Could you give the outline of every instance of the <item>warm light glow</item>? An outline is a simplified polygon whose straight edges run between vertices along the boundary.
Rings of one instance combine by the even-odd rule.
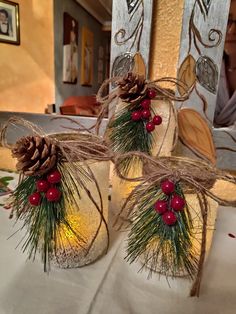
[[[130,182],[122,180],[118,177],[112,169],[111,176],[112,193],[111,194],[111,201],[109,205],[110,209],[114,215],[117,215],[118,211],[120,211],[120,210],[126,199],[132,191],[138,184],[138,182]],[[141,176],[142,172],[142,168],[140,163],[134,163],[129,172],[128,176],[132,178],[133,177],[137,177]],[[126,213],[124,211],[123,218],[127,217],[126,216]]]
[[[200,255],[201,244],[202,234],[202,227],[201,210],[198,201],[197,195],[195,194],[186,194],[185,197],[190,209],[191,214],[193,218],[193,224],[195,236],[192,243],[196,250],[198,256],[199,255]],[[213,200],[207,197],[209,206],[208,215],[208,219],[206,245],[206,258],[209,253],[209,251],[211,247],[215,226],[216,216],[217,218],[218,203]]]
[[[91,248],[90,247],[99,226],[101,220],[101,216],[94,205],[83,190],[81,190],[81,197],[78,201],[79,209],[71,208],[67,204],[69,213],[68,218],[72,230],[63,224],[57,234],[57,245],[59,249],[54,259],[55,264],[63,268],[68,268],[81,267],[91,263],[98,259],[103,254],[104,254],[107,248],[108,238],[107,231],[104,223],[103,222],[98,234]],[[91,162],[90,167],[94,174],[99,184],[103,202],[103,214],[106,221],[108,220],[108,198],[109,166],[109,162]],[[86,186],[91,192],[95,200],[99,205],[99,197],[94,182],[87,181]]]
[[[81,217],[78,212],[78,214],[76,215],[72,215],[68,216],[68,222],[72,229],[71,229],[64,225],[61,226],[61,230],[58,232],[61,233],[61,239],[63,243],[64,246],[72,244],[72,241],[78,244],[78,240],[75,234],[82,235],[82,236],[85,241],[89,241],[89,236],[90,234],[90,238],[93,233],[92,227],[88,225],[88,219],[85,215],[85,217]],[[83,245],[83,241],[79,241],[79,244]],[[70,243],[67,242],[69,241]]]

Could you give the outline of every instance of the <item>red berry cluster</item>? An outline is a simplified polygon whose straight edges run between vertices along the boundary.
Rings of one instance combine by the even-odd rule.
[[[162,217],[162,218],[165,224],[171,226],[175,224],[177,220],[176,212],[184,210],[185,205],[185,201],[182,197],[177,194],[174,193],[175,189],[175,185],[172,181],[168,180],[166,180],[161,183],[161,189],[164,194],[165,194],[166,198],[163,200],[158,200],[154,205],[156,212],[163,216]]]
[[[61,197],[61,193],[59,189],[54,185],[60,183],[61,179],[61,175],[59,171],[55,170],[48,174],[47,178],[43,179],[40,179],[36,181],[36,187],[37,191],[30,195],[28,199],[30,204],[33,206],[38,206],[41,204],[42,194],[40,193],[45,193],[45,195],[46,199],[50,202],[57,202],[59,201]]]
[[[151,109],[150,111],[151,99],[152,99],[156,97],[156,91],[151,89],[147,91],[146,98],[142,100],[140,104],[141,106],[141,108],[139,110],[133,111],[131,115],[131,119],[134,121],[139,121],[143,120],[147,121],[146,124],[146,128],[147,132],[151,132],[154,131],[155,127],[156,126],[161,124],[162,123],[162,119],[161,116],[157,115],[154,115],[152,118],[151,115]]]

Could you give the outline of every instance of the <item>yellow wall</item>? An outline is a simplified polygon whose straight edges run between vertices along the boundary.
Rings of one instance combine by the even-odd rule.
[[[165,0],[154,0],[153,28],[152,39],[151,51],[150,68],[150,75],[151,79],[154,79],[166,76],[176,77],[176,72],[178,61],[179,53],[180,37],[181,33],[183,12],[184,4],[184,0],[173,0],[169,1]]]
[[[54,81],[54,50],[53,27],[53,0],[15,0],[19,3],[20,11],[20,26],[21,42],[20,46],[8,44],[0,43],[0,110],[9,111],[19,111],[39,113],[43,113],[46,105],[55,102]]]

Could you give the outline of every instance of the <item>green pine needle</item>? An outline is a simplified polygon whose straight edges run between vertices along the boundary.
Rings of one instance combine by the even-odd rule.
[[[58,169],[62,176],[60,184],[57,184],[57,188],[62,192],[60,200],[57,202],[49,202],[43,193],[41,193],[41,204],[38,206],[32,206],[28,200],[29,196],[37,190],[35,184],[38,177],[27,177],[23,179],[14,192],[12,199],[13,212],[16,216],[16,220],[22,220],[24,221],[22,229],[26,229],[26,233],[21,242],[23,241],[22,250],[28,252],[28,258],[34,260],[37,252],[40,251],[44,265],[44,272],[48,271],[50,268],[50,260],[59,248],[57,239],[62,225],[64,225],[73,232],[77,239],[78,245],[82,247],[84,242],[83,237],[71,228],[70,224],[67,218],[68,212],[68,208],[78,209],[78,202],[81,188],[78,182],[71,172],[70,164],[58,163]],[[88,178],[80,168],[79,164],[74,164],[80,176],[81,182],[85,182]]]
[[[111,147],[114,152],[122,153],[126,153],[132,151],[138,151],[145,152],[150,155],[152,149],[153,143],[153,137],[151,133],[147,132],[145,125],[145,120],[135,121],[131,120],[131,115],[133,111],[141,110],[141,105],[133,107],[129,105],[124,108],[120,110],[116,113],[114,118],[109,125],[109,136]],[[126,173],[130,168],[131,164],[134,162],[133,158],[126,158],[123,162],[123,169]]]
[[[160,187],[152,186],[141,199],[138,203],[136,212],[134,213],[132,227],[128,239],[128,246],[126,259],[131,263],[137,260],[142,254],[144,258],[144,266],[148,266],[152,271],[156,271],[168,275],[176,276],[183,272],[187,272],[192,279],[198,266],[198,260],[193,245],[192,246],[193,228],[192,221],[187,204],[183,211],[175,212],[178,221],[173,226],[169,226],[164,223],[161,215],[156,212],[154,208],[154,205],[157,200],[163,199],[167,200],[167,197],[161,192]],[[177,183],[175,193],[184,198],[184,195],[179,184]]]

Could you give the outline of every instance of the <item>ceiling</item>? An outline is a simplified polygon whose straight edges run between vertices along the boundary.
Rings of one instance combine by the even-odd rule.
[[[103,25],[103,29],[105,30],[109,30],[111,29],[112,9],[112,0],[75,0],[85,9],[96,19]]]

